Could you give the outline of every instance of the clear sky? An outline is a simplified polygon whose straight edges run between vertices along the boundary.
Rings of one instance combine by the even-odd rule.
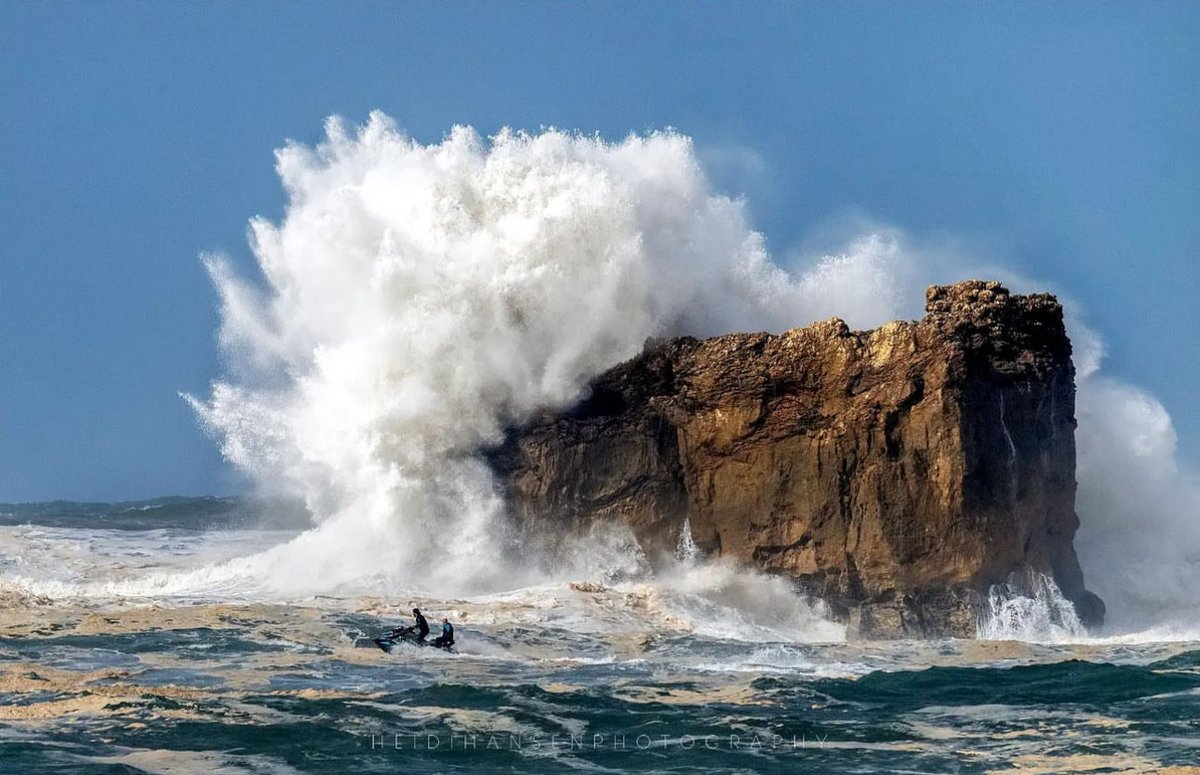
[[[178,392],[204,393],[218,371],[216,298],[198,257],[202,251],[223,250],[250,272],[245,222],[256,213],[278,218],[284,202],[271,153],[288,138],[316,142],[329,113],[359,122],[378,107],[419,140],[436,141],[456,122],[490,133],[503,126],[576,128],[618,138],[630,132],[672,126],[693,137],[719,184],[747,196],[756,225],[779,256],[846,213],[859,213],[919,236],[947,235],[988,246],[1016,270],[1071,292],[1110,344],[1109,369],[1155,394],[1172,411],[1186,458],[1200,454],[1200,417],[1194,398],[1200,367],[1200,3],[442,3],[0,2],[0,500],[111,499],[234,491],[239,487]]]

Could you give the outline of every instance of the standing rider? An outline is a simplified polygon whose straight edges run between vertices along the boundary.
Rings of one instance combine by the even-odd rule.
[[[416,640],[423,643],[428,635],[430,630],[428,623],[418,608],[411,609],[415,619],[416,626],[418,631]]]

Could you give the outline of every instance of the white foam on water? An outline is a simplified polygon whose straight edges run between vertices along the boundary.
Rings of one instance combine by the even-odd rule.
[[[700,560],[686,565],[680,564],[640,579],[612,584],[550,582],[500,593],[469,597],[475,622],[491,626],[502,624],[557,628],[577,633],[601,635],[634,634],[640,635],[687,634],[740,642],[785,643],[843,642],[846,627],[830,620],[826,606],[797,593],[785,579],[769,576],[724,562]]]
[[[104,765],[130,769],[150,775],[172,775],[181,771],[204,772],[214,775],[298,775],[302,772],[273,757],[222,752],[174,750],[136,749],[121,747],[112,755],[85,756],[72,753],[60,754],[65,758],[84,764]]]
[[[842,642],[846,636],[846,626],[832,621],[824,604],[799,594],[786,579],[759,573],[723,561],[696,561],[688,564],[680,564],[660,574],[651,585],[634,585],[647,595],[649,608],[665,620],[675,622],[696,634],[718,639],[757,642]]]

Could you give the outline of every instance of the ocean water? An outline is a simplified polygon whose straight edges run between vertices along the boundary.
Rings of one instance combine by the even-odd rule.
[[[279,509],[264,522],[261,502],[183,498],[147,504],[0,506],[0,772],[148,773],[537,772],[872,772],[970,773],[1145,772],[1200,763],[1200,644],[1184,636],[1147,633],[1090,637],[1059,622],[1039,626],[1038,599],[1002,600],[975,640],[850,642],[817,602],[797,598],[782,582],[684,557],[677,568],[654,575],[566,578],[474,596],[438,597],[396,588],[289,597],[255,584],[237,569],[298,534]],[[458,654],[405,646],[385,655],[369,639],[399,622],[412,605],[456,623]]]
[[[491,471],[478,454],[538,411],[569,409],[597,374],[640,351],[647,337],[787,329],[837,314],[858,330],[918,315],[925,284],[981,276],[975,262],[924,251],[894,229],[873,228],[793,272],[774,261],[744,202],[713,189],[690,138],[669,130],[612,141],[568,131],[482,133],[459,126],[429,145],[410,138],[387,116],[374,112],[361,127],[330,118],[321,143],[280,148],[275,161],[287,199],[283,218],[249,223],[256,270],[245,276],[220,254],[206,257],[220,301],[219,343],[226,368],[207,395],[186,397],[227,461],[265,492],[287,493],[297,502],[203,499],[88,505],[56,503],[0,507],[0,771],[27,773],[665,772],[962,773],[1148,772],[1200,762],[1200,611],[1200,491],[1177,462],[1171,418],[1153,396],[1102,374],[1102,341],[1067,307],[1077,366],[1080,554],[1089,585],[1108,602],[1114,629],[1089,635],[1046,580],[993,590],[976,639],[857,643],[819,602],[799,597],[787,582],[699,558],[688,544],[654,571],[627,535],[607,529],[547,552],[512,530]],[[457,626],[458,653],[404,647],[386,655],[370,639],[403,622],[414,605]],[[1015,278],[1014,289],[1044,290],[1044,285]]]

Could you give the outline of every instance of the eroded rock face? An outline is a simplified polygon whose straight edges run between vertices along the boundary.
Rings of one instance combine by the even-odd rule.
[[[855,631],[864,636],[973,635],[983,591],[1014,573],[1037,570],[1052,576],[1086,621],[1102,618],[1103,605],[1086,591],[1072,543],[1075,530],[1074,372],[1060,304],[1050,295],[1014,296],[997,283],[973,281],[928,289],[925,318],[855,333],[838,318],[781,334],[731,334],[701,341],[689,338],[649,343],[643,354],[595,379],[591,397],[569,413],[542,416],[514,432],[491,457],[517,520],[556,535],[581,534],[603,519],[627,523],[650,555],[672,551],[686,523],[699,550],[788,576],[847,616]]]

